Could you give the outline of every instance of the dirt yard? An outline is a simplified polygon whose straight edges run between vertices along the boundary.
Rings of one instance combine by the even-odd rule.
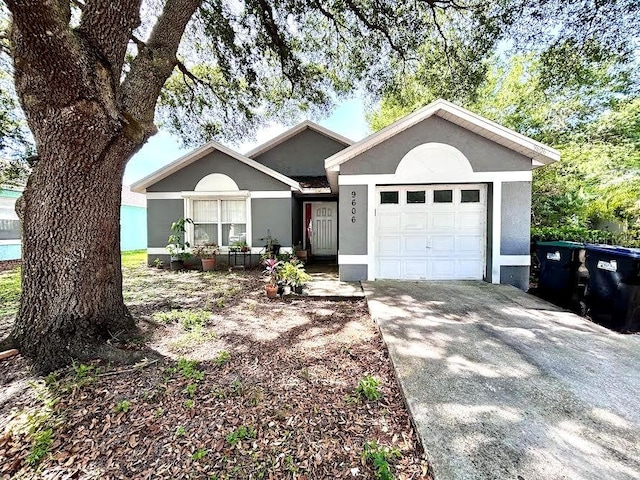
[[[42,379],[30,375],[27,362],[19,356],[0,362],[0,478],[245,479],[428,478],[428,467],[410,423],[384,346],[362,300],[337,302],[301,298],[269,301],[264,294],[264,281],[258,272],[177,273],[144,267],[142,254],[124,255],[125,299],[140,326],[140,336],[126,345],[133,349],[146,345],[163,355],[163,360],[126,367],[81,363]],[[0,330],[7,330],[17,307],[16,270],[0,272]]]

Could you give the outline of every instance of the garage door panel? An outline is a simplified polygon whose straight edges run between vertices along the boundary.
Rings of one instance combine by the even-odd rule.
[[[480,234],[476,235],[458,235],[456,238],[456,253],[461,253],[470,252],[475,254],[483,249],[484,245],[483,244],[484,240],[483,235]]]
[[[401,262],[397,259],[380,259],[378,262],[378,277],[382,278],[391,279],[396,279],[403,278],[401,270]]]
[[[429,255],[441,255],[450,256],[453,251],[455,251],[456,239],[455,235],[451,234],[452,235],[431,235],[431,245],[429,249]]]
[[[428,270],[429,262],[425,259],[418,259],[413,261],[404,261],[404,278],[411,279],[424,279],[428,278]]]
[[[455,261],[451,259],[434,259],[430,261],[431,270],[430,274],[430,278],[435,279],[451,279],[455,277],[455,272],[456,268]]]
[[[378,216],[378,231],[387,231],[398,232],[402,229],[400,227],[401,225],[400,218],[397,212],[381,212]]]
[[[477,229],[485,224],[482,211],[478,211],[476,212],[458,212],[456,219],[456,228],[461,229]]]
[[[448,229],[455,228],[455,214],[452,212],[435,212],[431,214],[432,225],[431,225],[433,229]]]
[[[470,259],[464,260],[460,259],[456,260],[455,271],[455,277],[459,279],[477,279],[482,278],[483,273],[484,269],[484,263],[482,260],[474,259]]]
[[[411,230],[419,231],[426,230],[428,223],[428,216],[426,212],[420,213],[403,213],[400,215],[401,221],[400,227],[402,231],[413,231]]]
[[[399,253],[404,254],[423,256],[426,255],[426,251],[428,243],[428,240],[427,236],[420,236],[416,237],[404,237],[404,249]]]
[[[401,250],[402,241],[402,237],[398,236],[380,236],[378,240],[378,254],[382,256],[389,255],[396,256]]]

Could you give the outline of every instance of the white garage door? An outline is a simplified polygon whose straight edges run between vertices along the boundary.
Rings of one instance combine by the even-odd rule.
[[[483,279],[485,268],[487,198],[485,185],[432,185],[428,186],[386,186],[377,188],[376,223],[376,277],[383,279]]]

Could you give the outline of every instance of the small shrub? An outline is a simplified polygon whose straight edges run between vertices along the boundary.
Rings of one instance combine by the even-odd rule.
[[[229,352],[225,350],[220,350],[217,354],[213,361],[219,367],[228,362],[229,362],[231,357]]]
[[[26,464],[32,467],[37,466],[46,456],[49,452],[53,443],[52,435],[54,431],[50,428],[34,433],[33,440],[33,444],[25,460]]]
[[[201,460],[203,458],[208,454],[207,450],[203,448],[199,448],[192,456],[192,459],[195,461]]]
[[[169,324],[178,323],[185,330],[201,329],[206,325],[210,317],[210,312],[203,310],[181,309],[173,309],[168,312],[157,312],[153,315],[153,319],[161,323]]]
[[[82,364],[78,364],[74,362],[72,365],[72,367],[76,380],[80,380],[84,379],[89,376],[92,371],[94,370],[94,366]]]
[[[197,369],[198,365],[197,361],[188,360],[183,358],[179,358],[177,368],[180,374],[186,379],[190,379],[197,382],[204,379],[204,372]]]
[[[231,446],[235,446],[241,441],[247,439],[251,439],[256,438],[256,429],[242,425],[226,436],[226,440]]]
[[[356,390],[356,395],[363,397],[370,401],[374,401],[379,399],[382,395],[379,389],[380,382],[372,376],[368,375],[361,379]]]
[[[193,409],[195,405],[195,401],[192,399],[187,399],[189,400],[185,400],[184,405],[186,409]]]
[[[186,429],[182,426],[178,426],[176,429],[175,436],[178,437],[184,436],[186,433]]]
[[[114,409],[116,413],[120,413],[121,412],[126,413],[130,410],[131,406],[131,402],[125,399],[117,403]]]
[[[391,469],[390,462],[397,458],[401,458],[402,456],[398,448],[392,447],[383,447],[376,442],[378,441],[365,442],[362,458],[366,461],[371,462],[374,470],[374,475],[377,480],[393,480],[394,478]]]
[[[187,385],[183,391],[183,393],[185,393],[190,397],[192,398],[194,395],[198,385],[191,383]]]

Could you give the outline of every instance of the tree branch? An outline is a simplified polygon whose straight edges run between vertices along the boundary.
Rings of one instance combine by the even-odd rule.
[[[177,63],[176,53],[186,26],[198,7],[202,4],[202,0],[167,0],[163,11],[146,42],[139,51],[137,56],[132,63],[131,68],[122,85],[122,103],[131,120],[138,122],[147,136],[156,132],[153,123],[156,103],[164,84],[171,74]]]
[[[87,0],[82,8],[82,15],[80,24],[77,31],[96,51],[100,57],[106,61],[116,85],[119,81],[129,39],[133,31],[140,23],[139,13],[142,0],[128,0],[115,2],[111,0]]]
[[[390,34],[389,29],[385,27],[373,22],[356,6],[352,0],[345,0],[345,4],[349,9],[358,19],[361,22],[370,30],[380,33],[384,36],[392,49],[396,52],[404,59],[405,55],[405,51],[395,43]]]
[[[70,5],[68,1],[24,0],[7,0],[8,7],[12,15],[11,46],[14,63],[16,88],[19,94],[26,91],[37,91],[42,94],[31,100],[37,102],[41,99],[49,105],[66,105],[82,97],[85,92],[83,80],[85,76],[87,66],[77,39],[69,27],[70,15]]]

